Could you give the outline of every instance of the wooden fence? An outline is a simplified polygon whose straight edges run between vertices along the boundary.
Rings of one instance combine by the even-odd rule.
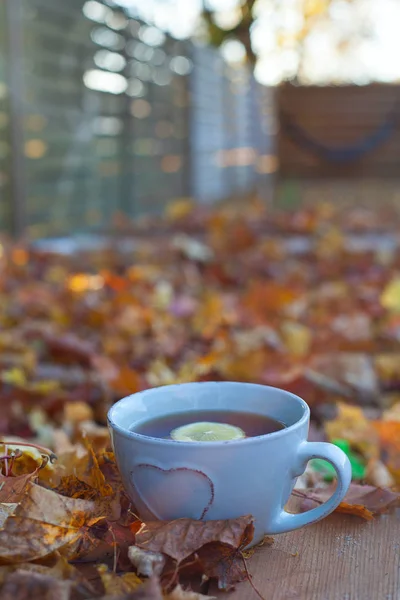
[[[365,86],[317,87],[298,87],[287,84],[280,87],[277,92],[277,107],[279,119],[278,150],[281,178],[352,178],[365,177],[378,178],[387,177],[394,178],[400,176],[400,86],[380,84],[373,84]]]

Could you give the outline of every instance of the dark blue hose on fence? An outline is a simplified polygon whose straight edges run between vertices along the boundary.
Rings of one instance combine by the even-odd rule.
[[[311,136],[308,135],[306,131],[292,120],[290,116],[285,113],[281,113],[281,122],[284,129],[291,139],[299,146],[309,151],[317,154],[328,162],[339,163],[351,162],[360,158],[365,154],[375,149],[387,140],[394,132],[397,125],[394,112],[374,131],[368,136],[356,143],[348,146],[334,147],[330,147],[316,140]]]

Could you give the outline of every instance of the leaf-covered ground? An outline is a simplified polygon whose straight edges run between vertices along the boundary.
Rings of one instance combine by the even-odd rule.
[[[251,515],[225,522],[142,523],[123,492],[105,426],[108,407],[124,395],[153,386],[185,381],[232,380],[259,382],[295,391],[309,402],[313,411],[310,439],[333,441],[347,452],[352,462],[354,483],[339,510],[369,520],[397,503],[400,479],[400,238],[397,232],[400,218],[393,208],[372,212],[359,209],[342,211],[326,204],[294,212],[269,215],[259,203],[250,201],[245,209],[229,208],[207,211],[183,202],[173,204],[162,219],[147,220],[136,226],[123,222],[111,240],[102,240],[90,249],[62,255],[27,244],[0,244],[0,585],[1,599],[45,598],[49,600],[96,598],[193,600],[202,596],[188,590],[188,582],[215,579],[224,590],[248,577],[243,550],[253,535]],[[328,467],[314,460],[299,480],[288,507],[304,511],[329,497],[334,482]]]

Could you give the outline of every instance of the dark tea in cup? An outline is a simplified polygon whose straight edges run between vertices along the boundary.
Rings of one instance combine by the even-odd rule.
[[[284,424],[266,415],[249,412],[222,410],[190,410],[192,411],[173,413],[159,416],[151,419],[136,423],[130,428],[133,432],[150,437],[164,439],[174,439],[178,441],[228,441],[232,439],[255,437],[273,433],[284,429]],[[187,433],[193,439],[184,438],[174,434],[179,431]],[[237,431],[243,433],[238,436]],[[228,436],[231,431],[231,437]],[[236,431],[236,437],[233,436]]]

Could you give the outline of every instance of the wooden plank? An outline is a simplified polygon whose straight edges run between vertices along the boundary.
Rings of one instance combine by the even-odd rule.
[[[248,563],[254,584],[265,600],[398,600],[400,591],[400,511],[396,514],[384,515],[371,522],[364,522],[357,518],[343,515],[332,515],[319,523],[302,529],[275,537],[274,546],[258,549]],[[255,600],[257,596],[249,583],[243,583],[229,596],[229,600]],[[220,598],[227,598],[226,594],[214,590],[213,594]]]

